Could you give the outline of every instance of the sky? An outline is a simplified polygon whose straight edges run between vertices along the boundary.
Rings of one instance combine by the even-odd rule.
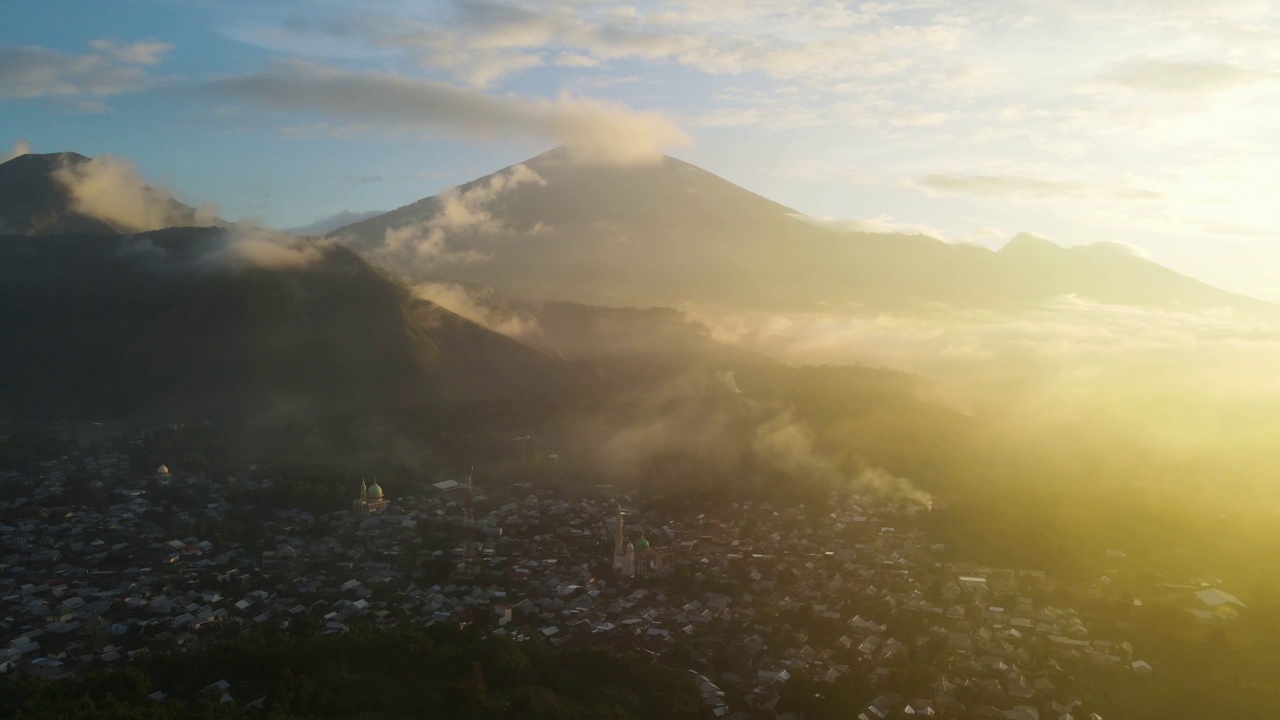
[[[996,0],[893,2],[818,0],[684,0],[628,4],[583,0],[531,3],[401,0],[263,2],[248,0],[8,0],[0,33],[0,159],[27,150],[127,157],[146,178],[193,204],[214,203],[222,217],[292,228],[336,213],[392,209],[566,143],[585,162],[638,163],[667,152],[804,213],[864,230],[921,232],[949,241],[998,247],[1018,232],[1033,232],[1065,245],[1104,241],[1128,243],[1157,262],[1229,290],[1280,302],[1280,122],[1280,10],[1264,0]]]

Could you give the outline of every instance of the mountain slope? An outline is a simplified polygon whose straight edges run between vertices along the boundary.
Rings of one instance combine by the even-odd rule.
[[[483,284],[516,296],[608,305],[712,306],[735,310],[808,310],[868,312],[953,308],[1020,309],[1071,292],[1103,301],[1194,309],[1226,306],[1271,313],[1275,306],[1221,291],[1150,262],[1100,245],[1066,249],[1041,240],[1036,251],[1026,252],[1026,237],[1000,252],[913,235],[838,232],[809,221],[790,210],[687,163],[668,157],[653,165],[626,167],[575,164],[558,149],[440,194],[329,233],[376,262],[418,280],[443,280]]]
[[[180,228],[132,236],[74,235],[0,238],[0,303],[13,310],[0,317],[5,352],[0,355],[0,407],[12,417],[293,417],[318,412],[377,410],[418,404],[485,399],[554,391],[563,378],[559,362],[418,298],[344,248],[295,238],[267,253],[263,239],[237,237],[232,231],[210,228]],[[264,267],[247,261],[260,258],[299,258],[296,263]]]
[[[437,283],[415,285],[414,293],[553,356],[572,362],[580,361],[599,364],[642,363],[651,365],[727,369],[777,365],[777,360],[716,339],[710,328],[687,313],[669,308],[602,307],[562,301],[526,301],[503,295],[486,286]]]

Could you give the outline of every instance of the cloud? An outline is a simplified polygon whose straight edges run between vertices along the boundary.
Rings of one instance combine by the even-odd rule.
[[[37,46],[20,46],[0,47],[0,101],[20,99],[50,98],[65,102],[83,110],[103,110],[102,98],[143,90],[153,85],[155,79],[142,68],[158,63],[170,46],[157,43],[138,43],[123,45],[99,40],[91,44],[96,52],[79,55],[73,55]]]
[[[1275,73],[1249,70],[1233,64],[1220,62],[1179,61],[1147,56],[1127,59],[1114,64],[1102,78],[1126,88],[1172,94],[1203,94],[1223,91],[1245,84],[1275,79],[1280,76]]]
[[[599,64],[597,61],[587,56],[566,52],[560,54],[553,60],[553,64],[563,67],[575,67],[580,68],[593,67]]]
[[[524,341],[542,349],[546,349],[539,320],[532,315],[515,309],[501,307],[493,298],[493,291],[487,289],[471,288],[455,283],[421,283],[413,286],[412,290],[416,297],[429,301],[494,331],[515,339]]]
[[[983,226],[958,235],[953,235],[931,225],[897,220],[887,215],[880,215],[874,218],[864,219],[816,217],[793,213],[792,217],[812,225],[836,232],[849,233],[921,235],[949,243],[966,243],[983,245],[1008,237],[1008,233],[997,226]]]
[[[25,140],[20,139],[14,143],[10,151],[0,162],[4,162],[27,154],[31,154],[34,152],[30,144]]]
[[[876,234],[894,234],[923,235],[938,239],[944,239],[944,233],[936,228],[925,224],[897,221],[887,215],[882,215],[869,219],[861,219],[814,217],[801,214],[793,214],[791,216],[806,223],[837,232]]]
[[[814,82],[863,77],[885,65],[888,58],[953,49],[967,30],[955,22],[896,23],[887,17],[898,9],[887,5],[852,12],[836,10],[827,3],[736,4],[732,7],[697,9],[688,5],[663,12],[642,12],[632,7],[548,8],[493,2],[459,2],[429,21],[364,26],[373,45],[406,51],[424,67],[451,72],[459,80],[483,86],[520,71],[571,58],[574,65],[622,60],[669,61],[714,74],[762,73],[771,77]]]
[[[1102,197],[1126,200],[1157,200],[1163,197],[1162,193],[1140,188],[1115,187],[1085,182],[1049,180],[1015,175],[993,175],[936,173],[922,176],[914,180],[914,185],[932,193],[962,194],[1003,199],[1062,199]]]
[[[1151,255],[1146,249],[1134,244],[1120,241],[1100,241],[1088,244],[1091,247],[1105,249],[1125,255],[1146,259],[1150,259]]]
[[[268,72],[227,78],[192,88],[191,92],[259,105],[286,112],[319,113],[349,121],[396,127],[432,129],[476,139],[490,139],[515,135],[554,141],[565,145],[578,160],[624,164],[658,160],[664,148],[688,144],[691,139],[670,120],[660,113],[635,111],[620,104],[564,95],[555,100],[495,96],[441,82],[382,72],[350,72],[311,64],[295,62],[281,64]]]
[[[126,238],[118,253],[148,263],[159,272],[221,272],[251,269],[281,270],[305,268],[322,259],[333,242],[320,238],[303,238],[249,224],[235,224],[230,226],[211,228],[200,236],[196,242],[158,245],[146,234]]]
[[[466,264],[485,260],[490,256],[480,249],[453,240],[462,234],[466,239],[500,234],[510,231],[488,211],[488,205],[510,190],[525,184],[545,185],[547,181],[523,163],[490,177],[483,183],[464,188],[453,188],[436,197],[437,207],[429,218],[385,230],[383,244],[374,249],[374,254],[393,265],[406,262],[427,268],[447,264]]]
[[[172,44],[156,42],[137,42],[124,44],[108,40],[92,40],[90,46],[101,54],[121,63],[137,65],[155,65],[161,62],[165,54],[173,48]]]
[[[718,315],[708,312],[695,313],[718,340],[738,344],[794,364],[857,363],[908,370],[953,385],[979,401],[986,395],[996,397],[1029,388],[1038,395],[1092,393],[1128,381],[1148,382],[1154,370],[1177,378],[1177,387],[1198,392],[1253,392],[1269,387],[1280,399],[1280,385],[1271,369],[1280,359],[1280,322],[1224,310],[1195,312],[1112,305],[1069,294],[1031,310],[1015,314],[975,311],[945,311],[927,315],[878,315],[796,314]],[[1127,374],[1139,367],[1144,375]]]
[[[257,268],[276,270],[302,268],[310,265],[322,257],[327,241],[316,239],[308,240],[277,231],[248,225],[235,225],[221,233],[217,245],[199,260],[205,267],[234,269]]]
[[[54,171],[53,177],[66,188],[75,211],[101,220],[125,232],[138,232],[177,226],[207,226],[217,224],[216,207],[208,203],[197,210],[178,203],[164,190],[146,184],[130,162],[107,155],[82,162],[69,164]]]

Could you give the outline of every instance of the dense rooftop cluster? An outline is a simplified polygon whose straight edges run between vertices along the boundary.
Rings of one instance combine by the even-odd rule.
[[[923,716],[1062,720],[1089,717],[1075,693],[1073,672],[1084,664],[1143,674],[1154,672],[1122,639],[1095,636],[1083,614],[1054,602],[1056,586],[1042,573],[950,563],[917,525],[928,509],[916,502],[833,493],[824,504],[783,508],[760,502],[728,503],[714,513],[674,508],[640,495],[628,495],[625,535],[645,560],[631,577],[610,565],[618,500],[608,490],[576,498],[519,484],[470,498],[457,482],[442,482],[415,496],[387,491],[390,506],[365,518],[348,511],[315,514],[285,507],[265,509],[253,537],[229,540],[213,537],[245,509],[245,493],[271,487],[270,473],[253,468],[223,481],[171,476],[167,468],[135,474],[121,455],[48,462],[28,481],[29,493],[7,500],[0,516],[0,625],[5,633],[0,669],[49,677],[120,663],[141,653],[194,647],[262,623],[320,623],[325,633],[343,633],[357,623],[381,625],[459,623],[531,643],[604,645],[647,653],[689,671],[714,717],[765,717],[787,712],[787,687],[845,687],[868,699],[853,716],[862,720]],[[88,472],[91,490],[111,498],[98,506],[65,504],[68,474]],[[158,499],[185,488],[201,501],[191,506]],[[171,535],[170,527],[211,527],[209,536]],[[463,508],[473,502],[484,511],[466,528]],[[224,687],[226,702],[245,701]]]

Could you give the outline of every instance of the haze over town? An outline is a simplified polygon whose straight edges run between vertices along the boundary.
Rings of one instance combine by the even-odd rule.
[[[1079,720],[1268,717],[1280,710],[1280,583],[1268,572],[1280,534],[1275,454],[1280,422],[1280,226],[1273,213],[1280,20],[1271,2],[893,2],[677,0],[656,3],[312,0],[280,7],[242,1],[15,2],[0,34],[0,212],[0,406],[0,716],[86,718],[376,717],[883,720],[923,717]]]

